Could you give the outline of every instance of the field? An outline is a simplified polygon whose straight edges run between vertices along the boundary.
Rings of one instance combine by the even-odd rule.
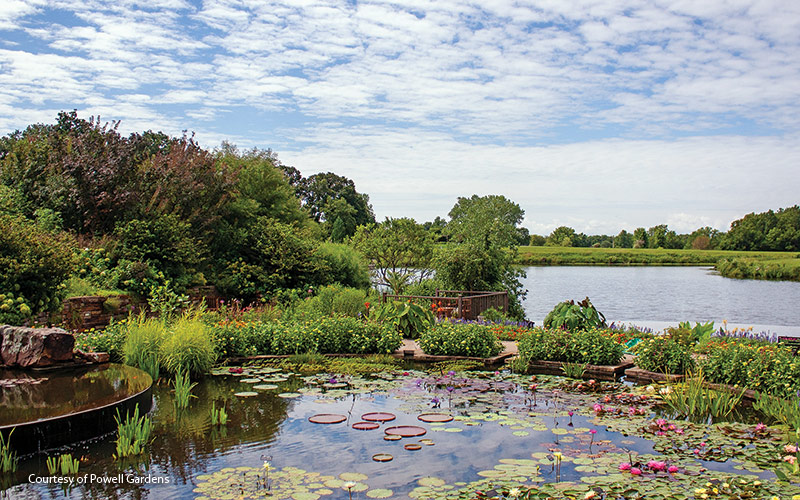
[[[723,259],[744,259],[748,262],[763,262],[768,261],[792,267],[800,268],[800,252],[771,252],[704,250],[662,249],[593,248],[538,246],[520,246],[515,263],[523,265],[710,265],[715,265]]]

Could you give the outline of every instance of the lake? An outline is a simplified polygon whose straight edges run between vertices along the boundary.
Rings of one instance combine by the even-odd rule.
[[[633,267],[553,266],[549,267],[524,267],[528,277],[521,281],[529,291],[524,306],[528,318],[540,325],[546,314],[559,302],[570,299],[581,300],[587,296],[609,321],[629,323],[661,329],[667,326],[675,326],[680,321],[714,321],[718,327],[727,319],[728,326],[753,327],[755,331],[769,331],[774,333],[800,336],[800,283],[783,281],[739,280],[721,277],[708,267]]]

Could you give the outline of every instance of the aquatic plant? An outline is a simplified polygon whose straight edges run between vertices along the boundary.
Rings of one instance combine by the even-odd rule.
[[[572,300],[559,303],[548,314],[545,318],[543,324],[544,328],[562,328],[571,331],[585,330],[591,327],[606,327],[605,316],[594,307],[587,296],[583,301],[576,303]]]
[[[224,406],[216,409],[216,403],[212,401],[211,416],[211,424],[216,426],[217,425],[225,425],[228,420],[228,415],[225,410]]]
[[[78,473],[80,463],[78,459],[73,459],[71,454],[61,454],[58,458],[54,457],[48,457],[46,460],[46,464],[50,475],[55,475],[60,472],[61,475],[73,475]]]
[[[753,408],[768,417],[786,426],[790,429],[800,429],[800,390],[795,398],[789,399],[785,399],[768,395],[764,393],[758,393]]]
[[[0,473],[5,473],[14,472],[17,470],[18,460],[17,453],[11,450],[10,445],[10,438],[14,431],[13,427],[12,429],[5,438],[1,432],[0,435]]]
[[[662,392],[662,398],[670,410],[676,414],[698,420],[717,419],[728,417],[740,403],[745,391],[735,392],[722,391],[709,388],[706,385],[702,370],[693,373],[689,372],[685,382],[669,386],[669,390]]]
[[[132,415],[128,412],[122,421],[118,409],[115,418],[118,436],[116,442],[116,454],[114,454],[114,459],[119,459],[144,453],[146,447],[151,440],[151,435],[153,428],[152,420],[146,415],[139,416],[139,406],[137,404]]]
[[[563,362],[561,367],[566,377],[579,379],[582,378],[586,370],[588,363],[575,363]]]
[[[173,381],[174,393],[175,397],[174,401],[176,406],[181,409],[187,408],[191,398],[195,398],[198,397],[190,393],[197,384],[190,381],[189,373],[179,368]]]

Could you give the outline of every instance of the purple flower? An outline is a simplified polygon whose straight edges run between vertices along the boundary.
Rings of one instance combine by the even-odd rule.
[[[328,380],[329,385],[330,384],[335,384],[337,383],[337,379],[333,377]]]
[[[448,372],[448,376],[453,377],[455,375],[455,371],[452,371],[452,370]]]
[[[452,393],[452,392],[454,389],[455,388],[451,386],[447,386],[446,389],[448,392]]]

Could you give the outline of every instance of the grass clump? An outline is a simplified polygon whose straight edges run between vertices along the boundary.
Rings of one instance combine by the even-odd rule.
[[[219,425],[226,425],[228,419],[228,415],[224,407],[216,408],[216,403],[212,401],[211,416],[211,424],[216,426]]]
[[[179,409],[183,409],[187,408],[191,398],[196,398],[196,396],[191,393],[192,389],[198,384],[190,382],[189,374],[181,369],[179,369],[174,379],[173,384],[175,399],[175,404]]]
[[[131,456],[141,455],[145,450],[150,441],[153,428],[152,420],[146,415],[139,416],[139,406],[137,404],[132,415],[127,413],[124,420],[120,417],[118,410],[115,419],[118,429],[118,437],[116,441],[116,454],[114,454],[114,459],[119,459]]]
[[[669,409],[676,414],[696,421],[724,419],[731,415],[741,401],[745,391],[735,392],[720,391],[707,387],[703,373],[699,371],[689,373],[685,382],[669,386],[669,390],[665,391],[662,397]]]
[[[150,374],[154,381],[158,379],[160,370],[159,354],[166,335],[164,324],[158,320],[141,315],[130,319],[127,325],[127,331],[122,349],[124,364],[137,367]]]
[[[16,452],[12,451],[10,447],[10,439],[14,429],[12,429],[5,438],[1,432],[0,435],[0,473],[12,473],[17,470],[18,460]]]
[[[46,464],[50,475],[55,475],[59,473],[62,475],[73,475],[78,473],[80,463],[78,459],[73,459],[71,454],[63,454],[58,457],[59,458],[51,457],[46,458]]]
[[[190,375],[200,375],[210,370],[214,364],[217,358],[216,348],[209,329],[200,318],[199,314],[189,312],[178,318],[171,326],[160,348],[160,360],[162,367],[171,373],[176,374],[184,370]]]

